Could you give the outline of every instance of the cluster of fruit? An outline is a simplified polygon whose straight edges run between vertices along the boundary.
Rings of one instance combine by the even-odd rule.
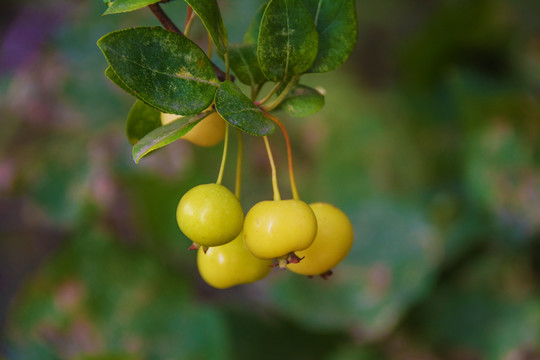
[[[301,274],[326,276],[347,254],[352,246],[353,232],[350,221],[342,211],[327,203],[307,204],[300,199],[294,179],[290,139],[284,126],[273,111],[284,111],[293,117],[304,117],[316,113],[324,106],[324,93],[299,82],[303,74],[328,73],[343,64],[352,52],[357,38],[355,0],[316,1],[308,0],[272,0],[263,2],[250,22],[242,42],[230,44],[217,0],[187,0],[186,22],[182,32],[160,6],[167,0],[109,0],[106,14],[122,13],[148,7],[164,27],[138,27],[111,32],[97,41],[109,65],[104,74],[116,85],[137,99],[128,116],[126,130],[135,162],[181,137],[201,146],[212,146],[224,141],[223,155],[216,183],[197,186],[182,196],[177,209],[177,221],[182,232],[193,241],[192,249],[198,249],[198,265],[202,278],[214,287],[223,288],[256,281],[265,276],[273,265]],[[273,200],[259,202],[245,214],[240,203],[241,183],[242,134],[257,136],[264,140],[272,172]],[[276,170],[268,138],[278,126],[286,141],[292,199],[282,200],[278,189]],[[238,136],[238,151],[234,194],[221,184],[227,157],[229,129],[236,129]],[[209,36],[207,52],[190,39],[190,30],[195,18],[199,18]],[[211,60],[214,47],[224,66],[224,71]],[[249,88],[249,96],[237,85],[239,81]]]
[[[274,186],[275,199],[260,202],[253,206],[245,216],[237,195],[219,183],[212,183],[197,186],[185,193],[178,204],[176,216],[180,229],[193,243],[190,249],[198,249],[197,263],[200,274],[207,283],[216,288],[226,288],[240,284],[250,283],[264,278],[276,264],[295,273],[309,276],[318,275],[325,277],[331,273],[331,269],[344,259],[351,248],[353,240],[353,228],[347,216],[339,208],[327,203],[315,203],[309,205],[297,198],[285,200],[281,200]],[[221,141],[225,134],[225,121],[216,113],[212,113],[193,128],[185,139],[195,144],[211,147]],[[162,114],[162,121],[166,123],[170,115]],[[273,160],[269,151],[269,157],[274,171]]]

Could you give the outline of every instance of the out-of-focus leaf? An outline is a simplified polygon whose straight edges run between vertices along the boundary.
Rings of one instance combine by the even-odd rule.
[[[317,54],[318,40],[318,34],[312,16],[300,0],[272,0],[267,6],[262,19],[259,33],[257,53],[261,69],[267,79],[277,82],[284,80],[288,80],[294,76],[306,72],[311,66]]]
[[[500,229],[504,229],[505,236],[500,236],[505,240],[511,240],[515,243],[523,243],[531,239],[531,235],[536,233],[540,228],[540,204],[530,199],[540,197],[540,171],[535,170],[533,149],[527,146],[523,139],[513,128],[506,124],[494,122],[485,128],[469,135],[465,172],[465,178],[470,197],[486,208],[495,218]],[[523,197],[524,192],[529,195]]]
[[[222,82],[219,87],[216,95],[215,104],[216,109],[220,116],[232,125],[249,134],[259,136],[269,135],[274,131],[275,127],[271,120],[265,117],[260,109],[252,103],[250,99],[244,95],[238,87],[230,81]]]
[[[216,0],[185,0],[193,9],[197,14],[203,23],[211,37],[219,53],[223,56],[227,51],[228,42],[226,29],[222,19],[220,10]]]
[[[317,57],[309,71],[314,73],[331,71],[335,69],[345,62],[352,52],[357,38],[357,26],[355,4],[355,0],[335,0],[331,1],[315,0],[302,0],[311,13],[313,17],[319,36]]]
[[[89,355],[85,354],[72,359],[70,360],[140,360],[140,358],[134,355],[128,355],[116,354],[112,353],[114,354],[93,354]]]
[[[146,27],[140,27],[113,32],[106,35],[98,41],[98,45],[103,52],[109,64],[118,77],[135,93],[138,98],[163,112],[184,115],[196,114],[206,109],[212,102],[218,83],[213,67],[203,51],[193,42],[182,35],[167,31],[162,28]]]
[[[301,359],[326,359],[335,347],[343,341],[344,336],[339,332],[322,332],[298,326],[287,319],[272,313],[272,321],[266,321],[265,317],[258,316],[257,306],[248,308],[236,302],[227,308],[234,309],[226,309],[226,316],[230,325],[231,333],[243,333],[247,328],[251,330],[242,337],[232,337],[232,343],[235,359],[251,359],[254,353],[257,353],[257,360],[274,360],[283,354],[297,354],[293,357]],[[270,338],[273,346],[266,346]],[[257,286],[256,284],[252,284],[247,286]],[[265,351],[259,352],[262,347]]]
[[[530,346],[538,346],[538,341],[540,334],[540,304],[534,299],[513,300],[491,295],[487,292],[473,291],[464,291],[463,289],[446,287],[437,293],[422,309],[421,317],[416,320],[421,324],[423,337],[440,353],[447,353],[453,350],[462,349],[468,349],[482,358],[489,359],[503,359],[513,350]]]
[[[57,136],[52,136],[40,145],[35,151],[41,151],[40,157],[28,159],[31,170],[32,177],[28,184],[27,193],[42,210],[46,217],[55,223],[69,225],[76,219],[84,193],[83,183],[88,173],[89,165],[85,140],[80,137],[66,136]]]
[[[238,79],[243,83],[247,85],[258,85],[264,83],[266,79],[260,68],[257,57],[257,46],[254,44],[231,44],[229,48],[230,66]]]
[[[166,125],[158,127],[146,135],[138,142],[133,147],[132,151],[134,160],[137,164],[142,157],[155,150],[165,146],[178,139],[189,131],[200,121],[210,113],[208,112],[204,112],[199,114],[195,115],[181,117]]]
[[[293,89],[281,104],[281,108],[289,114],[289,115],[297,117],[303,117],[311,115],[319,111],[324,105],[324,96],[317,90],[304,85],[298,85]]]
[[[386,360],[389,358],[383,354],[383,352],[372,349],[366,346],[354,346],[350,345],[348,346],[342,346],[337,349],[332,355],[328,357],[328,360]]]
[[[103,15],[113,14],[118,13],[127,12],[139,9],[147,6],[151,4],[159,2],[161,0],[109,0],[104,2],[108,5],[108,8]]]
[[[158,110],[147,105],[141,101],[137,100],[128,114],[126,126],[126,134],[129,141],[132,145],[134,145],[149,133],[161,126],[161,112]]]
[[[260,26],[263,16],[265,10],[268,4],[268,2],[261,4],[253,18],[250,23],[248,29],[245,34],[243,39],[245,43],[250,44],[257,44],[259,35]]]
[[[375,203],[366,203],[349,213],[355,232],[355,242],[350,253],[344,262],[336,268],[329,280],[311,279],[301,276],[283,276],[272,286],[268,293],[272,306],[306,326],[322,329],[355,329],[360,332],[367,338],[377,338],[391,331],[408,307],[424,294],[431,284],[435,270],[441,259],[441,246],[434,231],[423,218],[416,209],[389,202],[381,201]]]
[[[464,68],[474,68],[479,72],[489,73],[495,70],[495,77],[498,71],[508,65],[508,47],[512,42],[511,22],[501,22],[499,17],[501,9],[500,4],[495,1],[459,2],[445,3],[436,8],[423,26],[423,30],[408,38],[398,55],[399,67],[403,73],[402,83],[417,88],[430,88],[444,80],[451,69]],[[469,24],[476,24],[472,28]],[[531,8],[533,12],[538,10]]]

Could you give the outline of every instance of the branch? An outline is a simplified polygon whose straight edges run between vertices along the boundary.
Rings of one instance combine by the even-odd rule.
[[[160,3],[155,3],[148,6],[152,12],[163,26],[166,30],[180,34],[184,35],[163,10],[159,4]],[[221,70],[218,66],[211,62],[215,73],[218,78],[222,82],[226,80],[226,76],[225,72]],[[231,82],[233,79],[231,76]]]
[[[159,3],[155,3],[148,6],[152,12],[163,26],[169,31],[184,35],[182,33],[163,10],[160,6]]]

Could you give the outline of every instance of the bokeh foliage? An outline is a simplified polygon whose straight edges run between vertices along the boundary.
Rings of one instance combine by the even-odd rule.
[[[180,141],[134,164],[123,128],[133,101],[102,74],[107,65],[95,43],[100,36],[119,28],[158,25],[147,9],[102,18],[104,3],[103,2],[19,1],[1,15],[0,90],[0,210],[2,352],[10,359],[245,359],[290,356],[299,359],[520,359],[540,357],[540,240],[540,21],[540,3],[531,0],[357,1],[359,42],[353,56],[338,72],[306,76],[306,85],[326,89],[325,108],[307,118],[282,117],[292,133],[300,195],[308,202],[328,201],[344,209],[355,226],[355,244],[349,256],[329,280],[312,279],[277,271],[260,283],[219,291],[205,285],[196,272],[195,254],[187,252],[188,243],[176,226],[174,214],[178,198],[193,185],[215,181],[221,148],[198,149]],[[261,139],[247,139],[243,203],[245,210],[259,200],[271,198],[269,169]],[[240,42],[249,22],[261,2],[230,0],[220,2],[231,43]],[[284,190],[288,188],[282,137],[271,136]],[[162,6],[180,25],[185,18],[185,3],[178,0]],[[198,23],[192,28],[196,40],[205,48],[206,35]],[[230,166],[224,181],[232,186],[234,173]],[[42,41],[35,44],[27,34],[40,34]]]

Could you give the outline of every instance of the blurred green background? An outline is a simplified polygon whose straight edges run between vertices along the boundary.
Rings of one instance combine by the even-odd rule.
[[[175,223],[175,206],[183,193],[197,184],[216,181],[222,146],[204,150],[179,141],[134,165],[124,130],[125,119],[134,99],[114,86],[103,74],[107,64],[95,42],[108,32],[132,26],[159,25],[147,9],[119,15],[101,16],[106,7],[101,1],[3,1],[0,22],[0,355],[12,360],[73,359],[81,360],[242,359],[457,359],[540,360],[540,2],[536,0],[416,0],[356,1],[359,24],[359,40],[350,61],[333,73],[305,76],[305,83],[326,88],[326,108],[309,118],[283,118],[293,139],[297,178],[302,198],[308,202],[323,201],[337,205],[349,215],[355,227],[355,246],[329,280],[312,279],[276,270],[262,282],[218,291],[205,284],[197,273],[194,254]],[[246,142],[243,208],[271,197],[270,173],[263,142],[251,137]],[[240,41],[260,1],[220,0],[231,43]],[[271,137],[283,194],[287,194],[286,153],[281,135]],[[185,2],[178,0],[162,6],[179,25],[185,20]],[[200,23],[194,23],[194,38],[202,44],[207,40]],[[235,184],[232,157],[225,178],[226,186]]]

